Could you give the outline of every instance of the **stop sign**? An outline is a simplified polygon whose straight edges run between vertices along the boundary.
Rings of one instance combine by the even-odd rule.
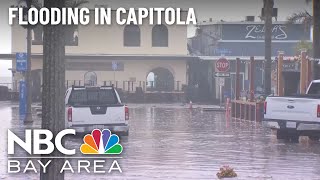
[[[215,67],[216,65],[216,70],[219,72],[227,72],[229,70],[230,66],[230,62],[225,58],[220,58],[217,62],[216,60]]]

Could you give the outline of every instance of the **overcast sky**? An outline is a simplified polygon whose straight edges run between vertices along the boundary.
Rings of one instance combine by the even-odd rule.
[[[8,12],[7,7],[9,3],[8,1],[0,0],[0,53],[9,53],[11,50],[11,33],[9,25],[8,27],[7,18]],[[7,70],[9,69],[7,68],[11,68],[11,61],[6,61],[0,60],[0,77],[7,76],[11,76],[11,72]]]
[[[132,7],[170,7],[191,8],[195,8],[196,14],[199,21],[207,20],[211,17],[214,21],[218,21],[222,20],[227,21],[241,21],[245,19],[245,16],[256,16],[256,20],[260,20],[257,17],[259,16],[263,5],[261,0],[110,0],[106,1],[100,0],[90,0],[90,2],[87,6],[92,8],[95,4],[102,5],[107,5],[112,8],[123,7],[127,8]],[[17,0],[0,0],[0,53],[11,53],[10,37],[11,39],[10,26],[8,26],[8,7],[13,4],[17,3]],[[305,4],[305,0],[275,0],[275,5],[278,9],[278,20],[283,21],[292,13],[306,10],[311,12],[311,6]],[[9,76],[12,74],[6,69],[11,68],[11,61],[4,61],[0,60],[0,76]],[[191,30],[188,35],[192,34]]]

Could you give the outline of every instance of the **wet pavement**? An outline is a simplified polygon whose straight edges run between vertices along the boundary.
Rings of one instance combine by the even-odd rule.
[[[200,108],[189,110],[186,105],[161,105],[130,105],[130,135],[126,137],[120,137],[120,144],[125,148],[118,161],[123,173],[114,172],[110,174],[99,175],[84,173],[79,174],[66,173],[65,179],[86,179],[162,179],[217,179],[216,174],[221,166],[226,165],[233,167],[238,175],[237,179],[320,179],[320,142],[310,142],[302,138],[299,144],[289,143],[282,141],[278,141],[268,128],[264,128],[260,123],[230,120],[226,119],[223,112],[202,112]],[[32,125],[24,125],[18,119],[18,106],[9,102],[0,102],[1,127],[0,156],[0,179],[39,179],[39,174],[28,173],[24,174],[7,174],[7,128],[11,128],[16,134],[23,133],[25,128],[31,126],[35,128],[40,127],[41,122],[39,118],[34,117],[35,121]],[[81,137],[67,140],[67,146],[78,149],[82,143]],[[107,166],[104,170],[108,171],[113,159],[107,159]],[[17,153],[18,157],[26,154],[22,151]],[[76,160],[72,158],[71,163],[75,166]]]

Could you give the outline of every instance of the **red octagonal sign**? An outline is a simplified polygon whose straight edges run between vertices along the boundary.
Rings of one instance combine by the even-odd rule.
[[[217,62],[216,60],[215,66],[217,71],[220,72],[225,72],[229,71],[230,66],[230,62],[225,58],[220,58]]]

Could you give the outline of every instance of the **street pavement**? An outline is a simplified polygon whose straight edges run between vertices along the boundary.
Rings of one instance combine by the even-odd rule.
[[[226,165],[233,167],[238,175],[237,179],[320,179],[320,142],[310,142],[302,137],[299,144],[289,143],[282,141],[278,141],[268,128],[264,128],[260,123],[230,120],[226,119],[223,112],[211,111],[201,112],[201,105],[191,111],[187,105],[135,104],[130,106],[130,135],[126,137],[120,137],[120,144],[125,148],[118,161],[123,173],[114,172],[99,175],[85,172],[77,173],[65,173],[65,179],[75,179],[79,180],[100,179],[217,179],[216,174],[221,166]],[[25,125],[19,120],[17,104],[13,104],[9,102],[0,102],[1,127],[0,156],[0,179],[20,180],[29,179],[39,179],[39,174],[30,173],[7,174],[7,128],[11,130],[21,136],[26,128],[40,128],[41,120],[34,115],[34,124]],[[82,136],[66,140],[67,147],[72,147],[78,150],[82,142]],[[25,151],[19,150],[16,156],[26,156]],[[72,165],[76,167],[76,159],[71,159]],[[105,163],[110,165],[112,159],[107,159]],[[76,156],[81,156],[78,151]]]

